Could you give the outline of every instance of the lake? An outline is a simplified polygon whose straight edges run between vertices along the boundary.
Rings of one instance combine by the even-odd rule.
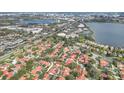
[[[95,39],[95,40],[97,43],[110,45],[116,47],[124,47],[124,24],[114,23],[99,23],[94,22],[90,23],[87,23],[87,24],[94,33],[93,35]]]

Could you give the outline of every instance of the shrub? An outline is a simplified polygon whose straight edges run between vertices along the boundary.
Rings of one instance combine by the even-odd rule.
[[[76,63],[72,63],[67,66],[71,69],[72,69],[76,68],[77,64]]]
[[[26,63],[26,69],[27,71],[31,71],[33,66],[33,63],[34,62],[30,61]]]
[[[72,75],[68,75],[70,76],[66,76],[65,79],[68,80],[74,80],[76,78]]]
[[[2,76],[3,72],[1,70],[0,72],[0,76]]]
[[[79,73],[75,71],[71,71],[73,72],[69,73],[75,77],[78,77],[79,75]]]

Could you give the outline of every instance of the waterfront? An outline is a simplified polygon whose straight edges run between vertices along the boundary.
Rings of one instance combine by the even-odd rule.
[[[93,35],[95,39],[95,40],[97,43],[110,45],[116,47],[124,47],[124,39],[123,41],[124,33],[124,24],[114,23],[99,23],[93,22],[91,23],[87,23],[87,24],[94,33]]]

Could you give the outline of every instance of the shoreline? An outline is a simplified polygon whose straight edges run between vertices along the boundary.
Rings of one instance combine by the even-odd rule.
[[[124,24],[124,22],[114,22],[110,21],[112,22],[106,22],[105,20],[105,22],[93,21],[87,21],[84,23],[111,23],[120,24]]]
[[[96,42],[88,40],[86,40],[85,43],[88,43],[94,45],[98,47],[105,48],[110,48],[108,47],[112,48],[116,48],[114,49],[119,50],[124,51],[124,48],[116,47],[108,45],[96,43]]]
[[[91,32],[90,35],[92,39],[96,42],[93,30],[91,30],[91,28],[87,25],[86,21],[84,24],[87,29]]]
[[[113,46],[113,45],[104,44],[100,43],[102,44],[96,42],[95,38],[94,34],[95,35],[93,30],[91,30],[91,29],[87,24],[88,22],[85,22],[84,23],[86,27],[87,29],[88,27],[88,29],[91,33],[91,38],[95,41],[90,41],[93,42],[99,45],[107,46],[115,48],[119,48],[124,50],[124,47]],[[114,23],[112,22],[94,22],[97,23]],[[124,24],[124,23],[118,23],[120,24]],[[90,23],[91,23],[93,22],[89,22]]]

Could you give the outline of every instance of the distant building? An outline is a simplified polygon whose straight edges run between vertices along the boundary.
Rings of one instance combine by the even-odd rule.
[[[83,24],[79,24],[78,27],[80,28],[84,28],[86,26]]]
[[[56,35],[63,37],[67,36],[66,35],[65,33],[59,33]]]

